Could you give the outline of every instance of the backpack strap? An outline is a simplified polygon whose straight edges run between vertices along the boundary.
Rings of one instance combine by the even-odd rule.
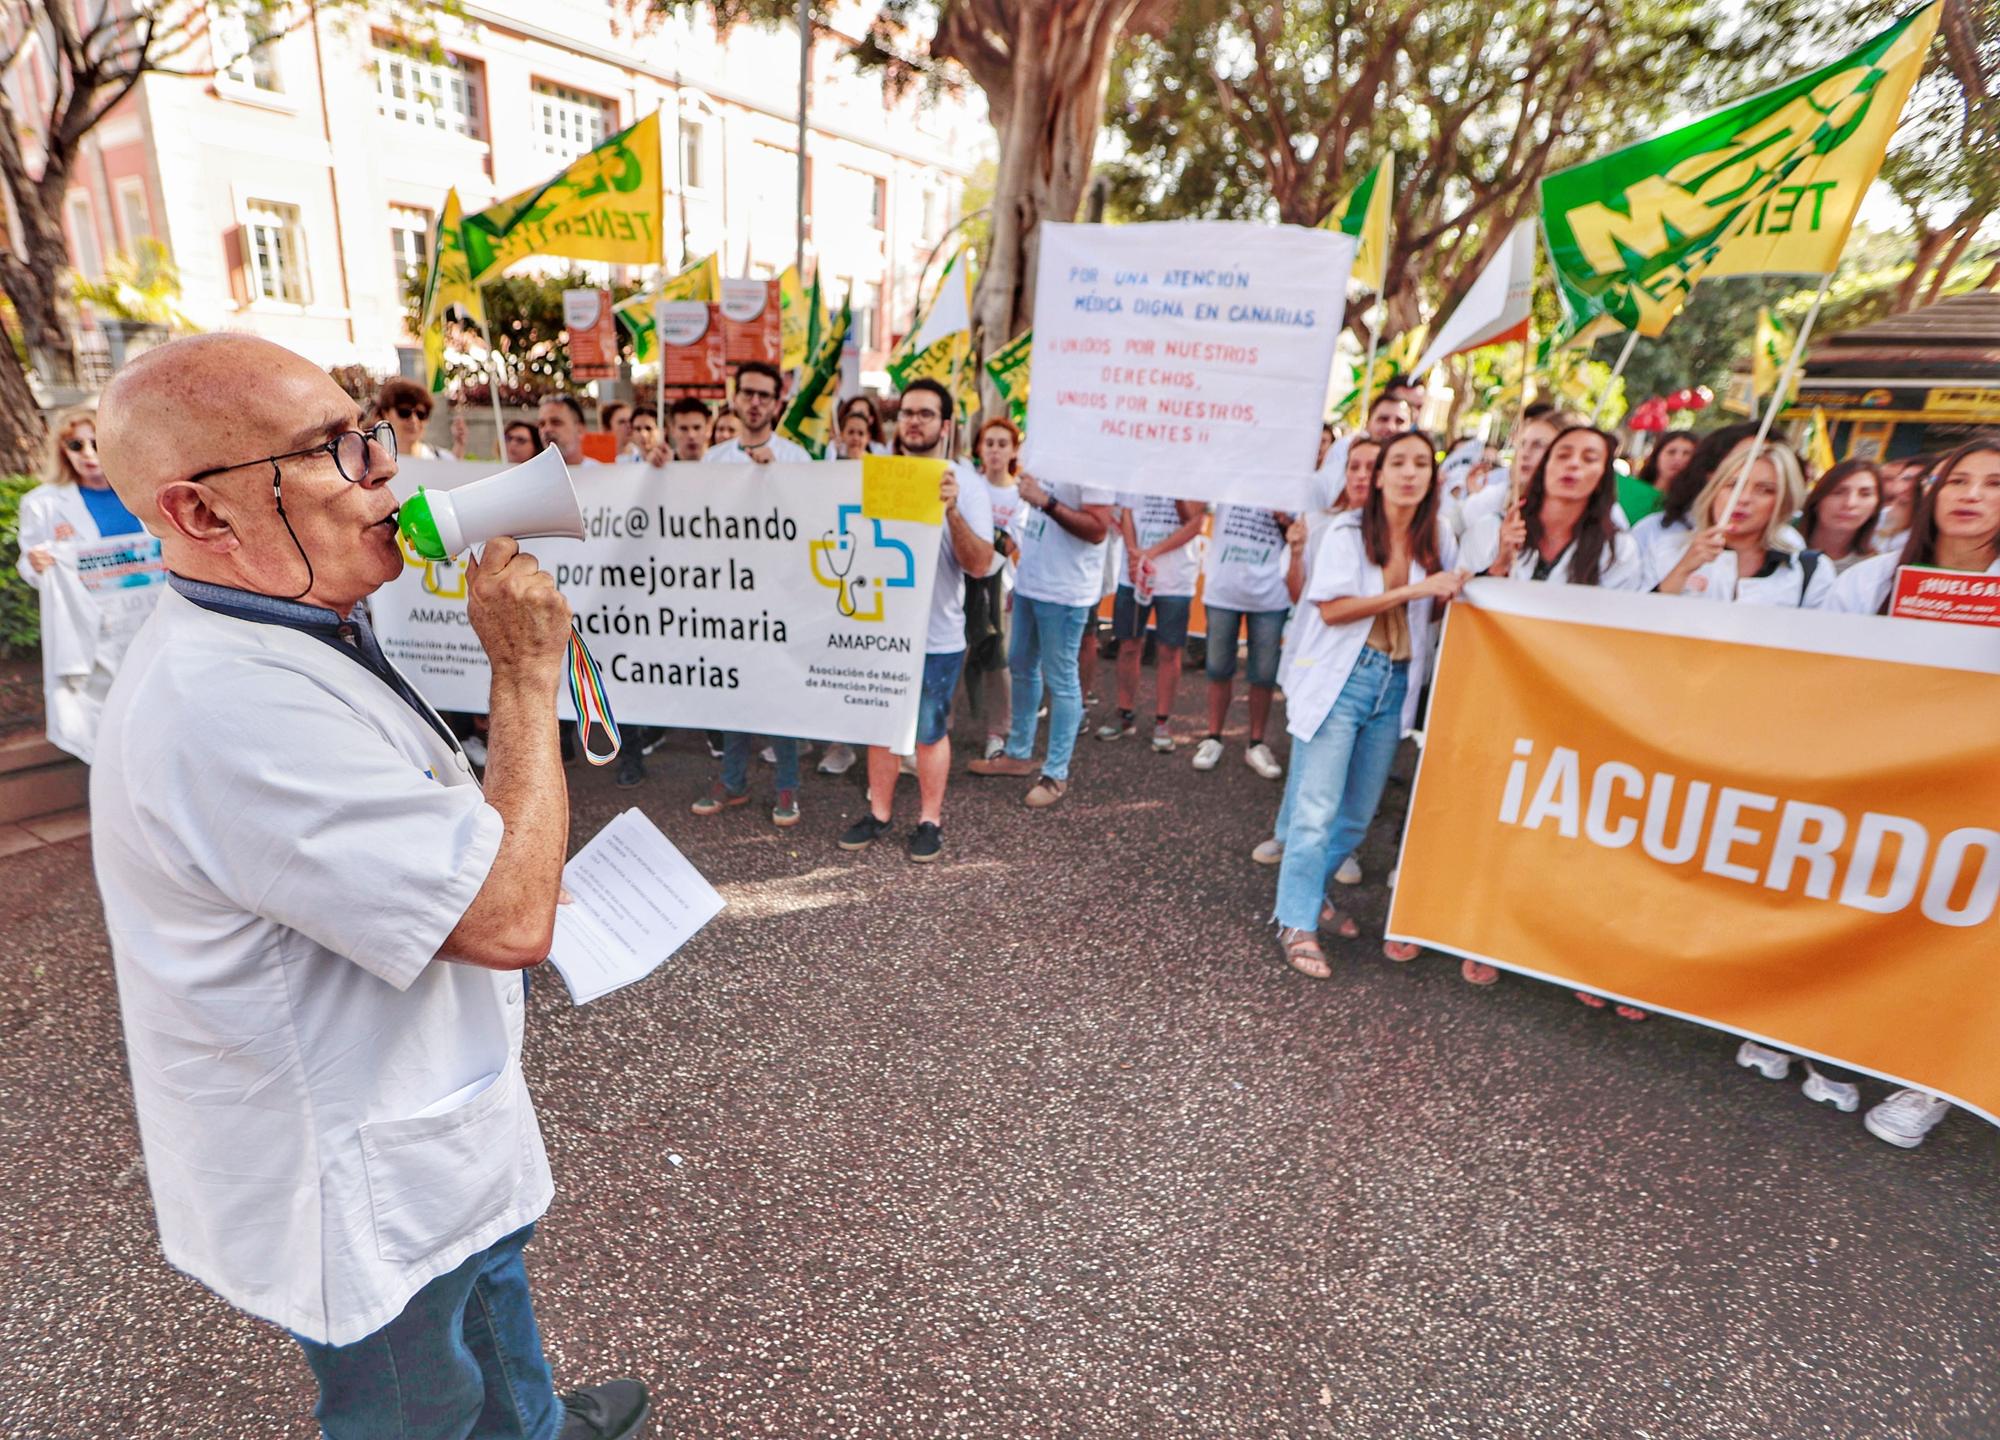
[[[1824,557],[1821,552],[1810,548],[1802,551],[1798,557],[1802,573],[1800,594],[1796,604],[1803,607],[1818,565]]]

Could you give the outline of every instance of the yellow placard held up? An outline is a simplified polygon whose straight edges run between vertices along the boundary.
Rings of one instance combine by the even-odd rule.
[[[904,520],[938,527],[943,523],[943,505],[938,492],[948,461],[905,456],[864,456],[862,462],[862,513],[867,519]]]

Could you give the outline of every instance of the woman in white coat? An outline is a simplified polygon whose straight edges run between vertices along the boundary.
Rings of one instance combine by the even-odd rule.
[[[19,574],[40,593],[47,733],[50,741],[88,763],[93,758],[97,723],[113,676],[145,607],[133,602],[107,611],[78,576],[78,546],[144,529],[110,488],[97,456],[94,409],[80,409],[58,416],[51,430],[51,449],[43,483],[23,497],[19,511]]]
[[[1549,445],[1518,504],[1503,516],[1487,516],[1465,533],[1463,551],[1468,570],[1497,577],[1626,590],[1644,589],[1644,568],[1637,543],[1616,521],[1617,473],[1613,463],[1617,447],[1612,437],[1586,424],[1565,428]]]
[[[1916,499],[1906,539],[1899,552],[1878,555],[1859,563],[1841,575],[1832,598],[1832,608],[1853,613],[1886,614],[1899,567],[1918,566],[2000,575],[2000,436],[1987,435],[1958,448],[1937,465],[1936,478]]]
[[[1287,673],[1288,727],[1294,739],[1292,766],[1297,782],[1278,882],[1275,915],[1284,956],[1296,970],[1317,979],[1331,974],[1316,933],[1324,921],[1351,938],[1359,929],[1326,902],[1330,868],[1359,843],[1378,805],[1400,737],[1413,725],[1419,689],[1410,678],[1426,673],[1433,605],[1455,597],[1464,584],[1449,527],[1440,520],[1435,451],[1430,437],[1415,431],[1388,439],[1377,459],[1373,487],[1362,510],[1339,513],[1326,530],[1301,602],[1304,617]]]
[[[1819,552],[1802,546],[1788,519],[1803,505],[1807,488],[1800,463],[1790,448],[1780,446],[1763,449],[1752,465],[1750,449],[1732,457],[1716,470],[1690,513],[1706,525],[1693,535],[1655,588],[1661,593],[1719,601],[1818,609],[1828,604],[1837,578],[1834,565]]]

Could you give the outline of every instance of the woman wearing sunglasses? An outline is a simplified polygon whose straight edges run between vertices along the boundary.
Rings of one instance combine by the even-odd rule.
[[[467,426],[463,416],[454,416],[452,422],[453,444],[451,450],[441,451],[423,439],[433,408],[432,395],[418,382],[402,378],[392,378],[383,384],[374,402],[375,419],[390,424],[395,433],[398,454],[407,459],[459,460],[464,456]]]
[[[51,742],[89,763],[93,756],[98,717],[125,648],[156,597],[156,588],[143,580],[104,591],[102,581],[87,584],[79,570],[79,550],[88,557],[99,541],[142,533],[143,527],[112,491],[97,456],[94,409],[76,409],[56,419],[44,482],[23,497],[19,512],[19,573],[40,594],[47,733]]]

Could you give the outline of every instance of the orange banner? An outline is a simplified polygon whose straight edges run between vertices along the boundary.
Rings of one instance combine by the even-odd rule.
[[[1388,928],[1390,935],[1717,1027],[1943,1095],[2000,1124],[1999,963],[2000,855],[2000,633],[1971,627],[1481,579],[1448,617]]]

